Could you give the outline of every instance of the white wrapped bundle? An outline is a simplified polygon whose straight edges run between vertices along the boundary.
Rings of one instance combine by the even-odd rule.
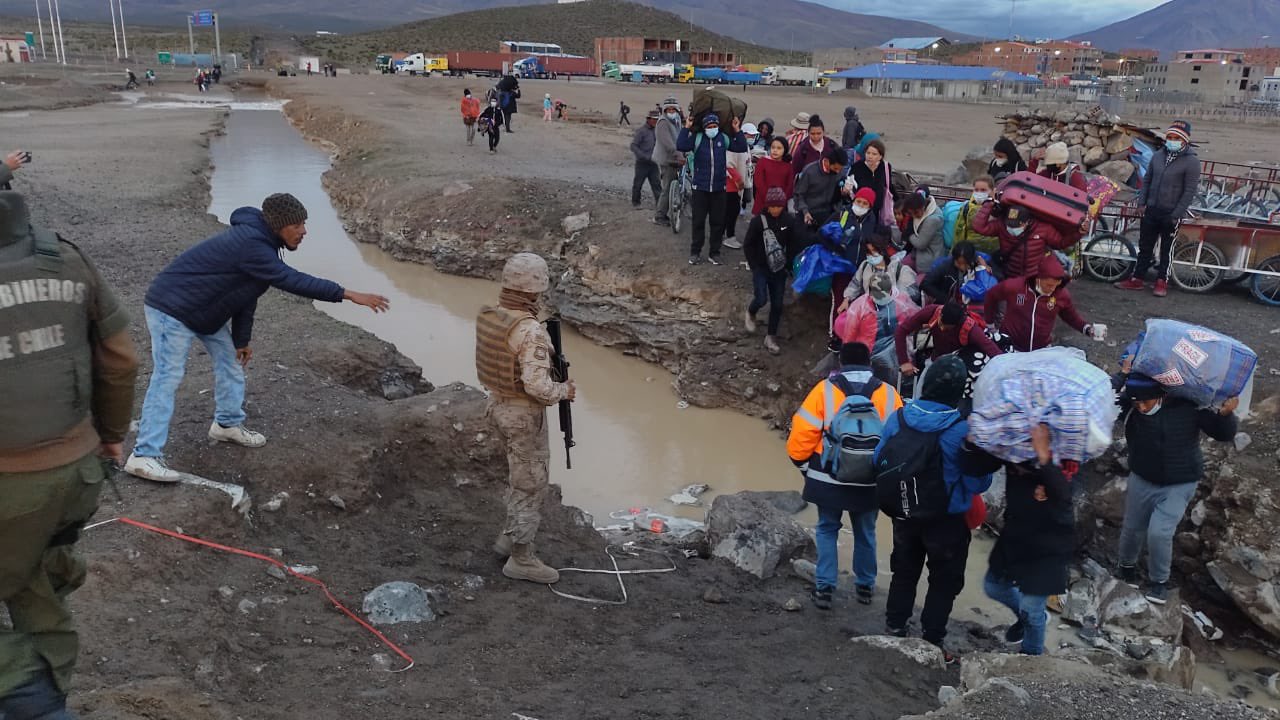
[[[991,359],[977,380],[973,395],[973,410],[968,420],[974,443],[994,456],[1017,464],[1033,459],[1035,455],[1030,439],[1030,428],[1042,422],[1052,429],[1054,461],[1070,460],[1084,462],[1099,456],[1110,447],[1118,409],[1109,376],[1086,360],[1083,352],[1073,348],[1051,347],[1028,353],[1005,354]]]

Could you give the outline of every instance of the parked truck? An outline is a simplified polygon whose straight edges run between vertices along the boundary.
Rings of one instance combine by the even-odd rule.
[[[395,71],[392,63],[393,59],[392,55],[388,54],[379,54],[375,60],[374,70],[383,74],[388,74]]]
[[[675,65],[671,63],[665,64],[640,64],[636,65],[624,64],[619,64],[614,61],[608,61],[602,65],[602,76],[621,81],[632,81],[667,82],[675,80]]]
[[[817,68],[798,66],[771,66],[765,68],[761,74],[764,84],[775,85],[813,86],[818,82],[819,72]]]
[[[420,75],[429,76],[432,72],[447,73],[449,69],[448,58],[429,56],[424,53],[416,53],[406,57],[398,67],[398,71],[405,72],[411,75]]]
[[[594,59],[586,57],[563,55],[535,55],[516,60],[512,65],[512,73],[527,78],[547,79],[563,75],[594,76]]]
[[[722,68],[716,67],[698,67],[694,69],[692,78],[693,82],[702,83],[719,83],[724,81],[725,72]]]
[[[742,71],[729,71],[724,73],[722,82],[726,84],[743,85],[757,85],[762,83],[762,73]]]

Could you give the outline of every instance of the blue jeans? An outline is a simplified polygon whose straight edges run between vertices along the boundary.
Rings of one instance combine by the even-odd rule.
[[[162,457],[174,409],[174,398],[183,378],[187,358],[194,340],[200,339],[210,356],[214,371],[215,421],[226,428],[242,425],[246,417],[244,412],[245,378],[243,369],[237,361],[229,323],[211,336],[197,334],[177,319],[147,305],[145,315],[152,346],[153,370],[143,405],[138,434],[133,453],[140,457]]]
[[[816,527],[817,562],[816,567],[816,586],[833,589],[837,586],[838,566],[838,539],[844,511],[818,506],[819,520]],[[874,589],[878,569],[876,555],[876,523],[878,509],[862,513],[849,513],[854,538],[853,571],[856,585]]]
[[[787,276],[785,271],[774,273],[756,269],[753,273],[753,298],[748,308],[749,312],[754,315],[768,303],[769,307],[767,334],[773,336],[777,335],[783,311],[784,294]]]
[[[1045,641],[1047,596],[1024,594],[1016,584],[1009,580],[998,576],[989,571],[984,578],[984,591],[988,597],[1006,606],[1015,613],[1024,626],[1024,636],[1021,645],[1021,653],[1029,655],[1043,655]]]

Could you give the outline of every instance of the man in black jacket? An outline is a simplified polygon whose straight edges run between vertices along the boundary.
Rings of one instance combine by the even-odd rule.
[[[1167,395],[1164,387],[1146,375],[1132,374],[1125,379],[1120,398],[1127,443],[1130,473],[1127,483],[1126,508],[1119,546],[1119,577],[1133,587],[1138,588],[1137,561],[1145,539],[1148,553],[1148,585],[1144,593],[1150,602],[1163,605],[1167,601],[1174,533],[1194,494],[1203,473],[1204,462],[1200,446],[1201,432],[1218,441],[1232,441],[1238,429],[1238,420],[1234,414],[1239,398],[1228,399],[1219,410],[1197,408],[1193,403]]]
[[[1153,261],[1156,242],[1161,243],[1154,294],[1158,298],[1167,295],[1167,279],[1172,247],[1180,226],[1197,194],[1200,172],[1200,162],[1191,146],[1191,124],[1184,119],[1173,122],[1166,132],[1165,146],[1153,152],[1136,205],[1144,209],[1140,227],[1139,253],[1132,277],[1115,284],[1119,289],[1140,290],[1145,289],[1145,276]]]
[[[1067,588],[1069,567],[1075,551],[1074,515],[1071,476],[1076,468],[1071,463],[1071,473],[1055,462],[1052,453],[1051,429],[1041,423],[1031,428],[1031,439],[1037,459],[1021,464],[1005,463],[1007,504],[1003,529],[991,553],[989,569],[984,580],[984,593],[1014,611],[1017,620],[1005,631],[1005,642],[1021,645],[1021,653],[1031,655],[1043,654],[1047,619],[1046,604],[1049,596],[1064,593]],[[961,458],[962,471],[970,476],[999,469],[1001,461],[967,444]]]
[[[253,355],[250,344],[258,298],[272,287],[310,299],[331,302],[347,300],[383,313],[390,306],[386,297],[348,290],[333,282],[302,273],[288,266],[280,256],[281,250],[297,251],[306,233],[307,209],[290,194],[274,194],[265,199],[261,208],[244,207],[232,212],[231,227],[185,251],[158,275],[146,292],[144,310],[152,346],[153,368],[143,406],[135,447],[124,468],[131,475],[158,482],[178,482],[182,476],[164,463],[163,454],[174,409],[174,397],[183,378],[187,356],[195,339],[203,343],[213,365],[216,412],[208,433],[211,440],[261,448],[267,437],[244,427],[244,369]]]

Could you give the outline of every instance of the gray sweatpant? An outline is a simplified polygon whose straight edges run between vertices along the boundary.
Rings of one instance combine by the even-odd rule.
[[[679,177],[680,167],[662,163],[660,167],[660,188],[657,200],[655,220],[668,220],[670,204],[670,185]]]
[[[1173,539],[1176,529],[1196,491],[1197,483],[1192,482],[1167,486],[1155,485],[1132,473],[1128,477],[1125,513],[1119,545],[1119,560],[1122,565],[1136,565],[1144,540],[1148,550],[1148,575],[1151,582],[1163,583],[1168,581],[1171,570]]]

